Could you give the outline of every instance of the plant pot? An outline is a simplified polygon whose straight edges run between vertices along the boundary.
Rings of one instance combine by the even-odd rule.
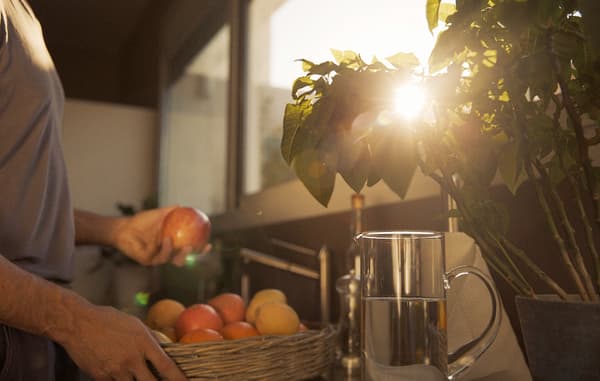
[[[516,304],[529,365],[533,377],[535,381],[594,380],[600,380],[600,303],[585,303],[578,301],[563,301],[553,297],[542,297],[538,299],[516,296]]]

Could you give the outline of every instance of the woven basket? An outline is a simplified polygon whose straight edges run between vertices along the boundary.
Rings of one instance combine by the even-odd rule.
[[[161,344],[166,353],[172,358],[187,377],[192,380],[250,381],[254,380],[283,381],[304,380],[317,377],[327,371],[333,363],[335,355],[336,330],[331,326],[321,330],[311,330],[287,336],[260,336],[242,339],[190,344],[167,343]]]

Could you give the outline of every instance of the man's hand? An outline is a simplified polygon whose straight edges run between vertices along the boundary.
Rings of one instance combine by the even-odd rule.
[[[149,330],[140,320],[109,307],[96,307],[77,294],[22,270],[0,255],[0,294],[2,298],[0,305],[0,321],[12,327],[38,335],[43,335],[60,344],[66,349],[78,366],[98,380],[123,380],[152,381],[156,380],[146,365],[146,361],[152,363],[163,379],[171,381],[182,381],[186,378],[160,347]]]
[[[80,368],[96,380],[123,380],[152,381],[156,380],[147,366],[146,361],[151,363],[163,379],[171,381],[182,381],[186,379],[174,363],[164,352],[154,338],[150,330],[138,319],[120,312],[110,307],[92,306],[71,322],[73,326],[61,342],[71,357]]]
[[[177,251],[174,250],[170,239],[161,240],[161,229],[164,218],[174,207],[166,207],[164,208],[154,209],[140,212],[131,217],[121,219],[119,223],[115,225],[113,236],[114,246],[129,257],[142,264],[147,265],[158,265],[170,262],[178,266],[183,265],[186,257],[192,250],[191,246]]]

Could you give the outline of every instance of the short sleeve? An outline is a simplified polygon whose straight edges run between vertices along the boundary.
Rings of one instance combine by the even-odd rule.
[[[4,0],[0,0],[0,49],[6,44],[7,38],[7,19],[4,7]]]

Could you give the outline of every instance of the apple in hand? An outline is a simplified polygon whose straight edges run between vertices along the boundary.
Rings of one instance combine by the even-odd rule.
[[[218,331],[224,326],[223,322],[217,311],[212,306],[205,304],[194,304],[185,309],[179,316],[175,324],[175,329],[177,337],[180,339],[187,333],[199,329],[210,329]]]
[[[195,252],[201,252],[204,247],[207,243],[209,239],[211,230],[211,225],[208,216],[201,211],[190,207],[176,207],[166,215],[162,225],[161,236],[163,240],[167,237],[170,237],[174,249],[181,249],[185,247],[192,247]]]

